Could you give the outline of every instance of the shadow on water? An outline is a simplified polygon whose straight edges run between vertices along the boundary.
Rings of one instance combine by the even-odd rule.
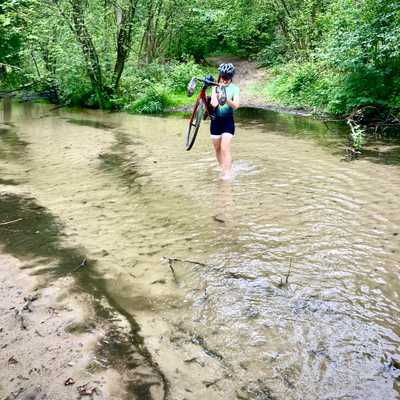
[[[0,194],[0,218],[1,222],[14,221],[18,221],[8,225],[0,226],[0,241],[3,245],[5,251],[18,257],[27,260],[36,257],[44,258],[50,261],[56,258],[58,261],[56,266],[44,269],[40,269],[39,273],[50,272],[56,276],[63,276],[69,273],[81,263],[84,257],[84,251],[62,247],[60,240],[61,236],[62,224],[43,207],[37,204],[33,198],[20,197],[14,194]]]
[[[18,132],[16,128],[11,127],[9,128],[0,128],[0,158],[6,158],[13,159],[17,158],[26,151],[26,147],[30,144],[25,141],[20,139],[17,133]]]
[[[96,259],[85,260],[85,249],[64,247],[61,242],[63,225],[33,198],[1,193],[0,198],[0,223],[13,222],[6,225],[0,225],[0,243],[3,247],[4,251],[30,263],[26,268],[31,268],[36,275],[48,273],[47,279],[55,278],[73,274],[77,285],[77,289],[93,296],[93,303],[97,317],[107,321],[113,320],[116,315],[115,310],[125,317],[129,322],[131,329],[128,335],[115,326],[111,326],[107,333],[107,339],[97,351],[107,357],[108,365],[120,370],[124,370],[128,378],[128,391],[144,400],[152,400],[151,387],[155,385],[162,385],[165,395],[168,391],[168,382],[154,361],[145,346],[143,338],[140,334],[140,327],[131,315],[127,312],[108,294],[105,280],[92,268],[96,263]],[[143,367],[146,371],[146,378],[142,377]]]
[[[149,175],[140,171],[139,158],[131,146],[141,144],[134,141],[125,133],[120,131],[116,131],[115,134],[116,143],[111,147],[110,152],[105,152],[98,155],[101,162],[100,168],[107,172],[115,174],[118,178],[122,179],[129,189],[134,188],[139,191],[142,185],[137,179],[148,176]]]
[[[340,154],[344,153],[344,148],[347,144],[348,136],[348,126],[343,122],[324,122],[311,117],[288,114],[275,111],[261,109],[248,107],[243,107],[235,112],[235,120],[238,127],[244,129],[253,128],[284,135],[303,139],[306,138],[312,139],[320,145],[330,149],[334,152]],[[164,117],[173,116],[187,119],[190,113],[179,112],[174,112]]]
[[[237,120],[238,126],[247,127],[255,127],[284,134],[293,137],[310,138],[315,139],[320,145],[326,145],[336,143],[342,145],[347,138],[348,133],[348,129],[345,123],[339,122],[330,122],[326,124],[319,120],[310,117],[298,116],[289,114],[285,114],[273,111],[250,108],[242,108],[237,111]]]
[[[115,129],[116,125],[109,123],[105,123],[100,121],[85,119],[78,119],[68,118],[65,120],[69,123],[74,124],[80,126],[85,126],[94,128],[98,129],[107,130]]]
[[[10,179],[6,179],[0,178],[0,185],[4,185],[15,186],[19,184],[19,183],[14,180]]]
[[[364,159],[378,164],[391,165],[400,165],[400,138],[394,138],[382,140],[377,140],[371,137],[367,142],[362,152],[360,159]]]
[[[293,137],[306,138],[312,139],[320,145],[330,149],[334,155],[344,157],[346,148],[348,144],[349,130],[345,122],[325,122],[309,117],[299,116],[281,113],[273,111],[248,108],[243,108],[238,110],[237,115],[238,126],[247,127],[251,126],[276,132]],[[374,163],[390,165],[400,165],[400,139],[397,133],[378,139],[373,136],[367,136],[366,144],[359,159],[370,161]]]

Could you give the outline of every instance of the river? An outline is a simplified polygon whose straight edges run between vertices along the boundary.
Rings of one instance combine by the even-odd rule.
[[[193,150],[186,152],[182,143],[186,120],[181,115],[159,116],[139,116],[28,103],[9,103],[0,107],[0,215],[3,220],[20,217],[27,205],[52,219],[28,221],[44,242],[39,245],[36,237],[22,239],[12,228],[1,230],[2,250],[32,260],[33,273],[51,273],[52,279],[58,279],[57,269],[70,272],[76,265],[50,261],[55,245],[79,251],[88,261],[86,281],[103,282],[96,289],[106,293],[109,302],[138,326],[137,333],[168,382],[170,399],[346,400],[400,399],[398,363],[400,352],[400,172],[398,143],[389,141],[368,147],[365,157],[347,163],[343,150],[345,140],[339,126],[328,128],[318,121],[270,112],[240,111],[233,145],[234,177],[231,181],[220,181],[205,123]],[[52,236],[57,229],[57,240]]]

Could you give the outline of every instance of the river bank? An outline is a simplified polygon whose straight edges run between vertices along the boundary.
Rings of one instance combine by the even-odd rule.
[[[51,283],[43,283],[41,279],[28,273],[27,265],[16,258],[2,253],[0,257],[0,302],[1,306],[0,319],[1,374],[0,395],[1,399],[49,399],[68,400],[92,393],[101,399],[113,398],[118,399],[126,397],[126,389],[120,373],[114,368],[105,368],[105,362],[98,350],[105,342],[106,321],[99,321],[87,295],[77,292],[73,278],[67,277]]]
[[[64,244],[60,221],[34,199],[26,187],[21,191],[21,182],[5,179],[0,179],[0,279],[2,283],[0,293],[0,362],[2,366],[0,381],[0,398],[10,400],[57,399],[64,400],[89,396],[101,399],[163,399],[166,389],[162,374],[143,344],[137,324],[108,298],[101,281],[92,270],[96,262],[93,258],[89,260],[82,254],[83,248],[72,248]],[[3,176],[12,172],[12,167],[7,171],[2,170]]]
[[[223,62],[230,62],[234,63],[236,70],[234,81],[239,87],[241,91],[240,98],[240,103],[241,107],[272,111],[301,116],[312,116],[316,115],[320,118],[334,118],[321,111],[305,107],[291,107],[276,103],[268,103],[264,96],[263,90],[266,84],[268,76],[268,70],[264,68],[258,67],[256,62],[232,56],[207,58],[204,66],[198,66],[203,68],[203,74],[210,73],[216,78],[218,65]],[[173,103],[177,101],[180,104],[172,106],[166,104],[159,107],[150,107],[156,115],[164,108],[164,112],[185,112],[190,113],[193,108],[194,98],[188,98],[182,93],[170,93],[170,91],[166,91],[165,96]],[[43,93],[25,92],[17,96],[23,101],[47,100],[53,103],[57,106],[63,106],[60,104],[57,105],[58,98],[52,91],[47,91]],[[119,104],[122,108],[127,105]]]

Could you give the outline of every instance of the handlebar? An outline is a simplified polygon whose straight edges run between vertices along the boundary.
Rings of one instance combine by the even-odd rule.
[[[219,84],[214,81],[211,81],[205,78],[193,77],[190,81],[187,86],[187,94],[189,97],[192,96],[195,90],[197,81],[201,82],[204,84],[205,88],[212,86],[219,86]]]
[[[214,81],[210,81],[204,78],[193,77],[196,79],[196,80],[202,82],[207,85],[214,86],[219,86],[219,84]]]

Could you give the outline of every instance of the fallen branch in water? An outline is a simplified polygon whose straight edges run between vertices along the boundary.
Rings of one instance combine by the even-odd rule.
[[[223,363],[225,362],[223,356],[219,353],[209,348],[204,338],[198,335],[194,335],[191,339],[191,342],[196,345],[199,345],[207,355]]]
[[[176,284],[178,283],[175,271],[172,264],[173,262],[173,260],[172,259],[168,259],[168,264],[173,276],[174,280]]]
[[[41,80],[37,80],[39,81],[34,81],[20,86],[14,89],[7,91],[0,92],[0,98],[3,97],[10,95],[12,93],[16,92],[21,91],[30,87],[36,84],[41,82]]]
[[[252,280],[256,280],[258,278],[241,273],[233,272],[228,272],[226,275],[231,278],[236,279]]]
[[[163,259],[168,260],[168,264],[174,278],[175,283],[177,284],[178,282],[177,277],[175,271],[173,267],[173,263],[175,262],[179,262],[188,263],[205,267],[207,267],[207,265],[203,263],[195,261],[184,259],[167,257],[163,257]]]
[[[280,279],[280,283],[278,284],[278,288],[280,288],[287,287],[289,282],[290,273],[291,273],[292,262],[292,258],[290,258],[289,264],[289,268],[285,278],[285,281],[282,281],[282,276]]]
[[[24,219],[23,218],[19,218],[11,221],[0,223],[0,226],[3,226],[15,223],[20,221]]]
[[[87,258],[85,257],[80,264],[80,265],[75,268],[72,272],[74,273],[80,269],[86,266],[87,266]]]
[[[198,265],[205,267],[207,267],[207,265],[203,263],[195,261],[184,259],[177,258],[163,257],[165,259],[169,260],[173,262],[184,262],[193,264]]]
[[[221,223],[225,223],[226,222],[222,219],[214,215],[213,218],[214,221]]]

